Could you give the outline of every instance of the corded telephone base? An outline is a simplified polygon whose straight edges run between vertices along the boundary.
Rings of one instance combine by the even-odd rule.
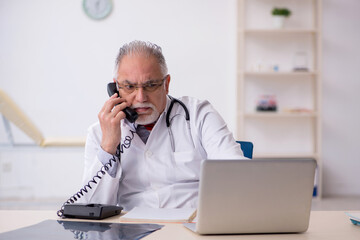
[[[65,204],[64,209],[63,216],[67,218],[73,218],[90,219],[94,219],[98,220],[120,214],[123,208],[119,206],[100,204]]]

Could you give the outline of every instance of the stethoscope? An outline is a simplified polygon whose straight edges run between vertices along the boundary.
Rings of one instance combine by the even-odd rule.
[[[190,123],[190,115],[188,109],[184,103],[180,100],[173,97],[169,95],[167,95],[171,101],[166,113],[165,119],[170,139],[171,147],[172,147],[172,151],[175,152],[175,142],[173,133],[171,128],[172,122],[173,119],[182,114],[175,114],[174,116],[170,116],[175,103],[179,104],[183,109],[185,113],[185,118],[187,126],[188,131],[188,135],[191,140],[193,148],[195,148],[195,145],[192,137]],[[135,130],[137,128],[135,124],[135,123],[133,124]],[[131,137],[130,141],[131,143],[131,139],[132,139]],[[129,139],[130,138],[126,139],[129,140]],[[133,132],[134,133],[137,131]]]
[[[174,117],[175,117],[181,114],[177,114],[173,116],[170,119],[170,115],[172,110],[175,103],[179,104],[183,109],[185,113],[185,118],[187,125],[189,136],[192,142],[193,147],[195,148],[195,144],[194,144],[191,132],[190,123],[190,115],[188,110],[184,103],[180,100],[168,95],[171,101],[168,109],[166,115],[166,125],[169,133],[172,150],[174,153],[175,151],[175,143],[174,138],[171,127],[171,123]]]

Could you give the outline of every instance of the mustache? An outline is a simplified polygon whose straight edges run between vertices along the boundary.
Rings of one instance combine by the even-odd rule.
[[[134,104],[130,107],[134,109],[137,108],[150,108],[155,109],[155,106],[151,103],[138,103]]]

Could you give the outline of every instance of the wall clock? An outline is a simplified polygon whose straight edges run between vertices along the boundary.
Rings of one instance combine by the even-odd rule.
[[[111,11],[112,11],[113,5],[112,0],[83,0],[83,8],[87,16],[88,16],[93,19],[98,20],[104,19],[105,18],[110,15]]]

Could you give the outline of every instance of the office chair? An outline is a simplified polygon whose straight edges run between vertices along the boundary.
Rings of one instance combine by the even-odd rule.
[[[244,141],[237,141],[235,142],[239,143],[241,148],[243,152],[245,157],[252,159],[253,151],[253,144],[252,142]]]

